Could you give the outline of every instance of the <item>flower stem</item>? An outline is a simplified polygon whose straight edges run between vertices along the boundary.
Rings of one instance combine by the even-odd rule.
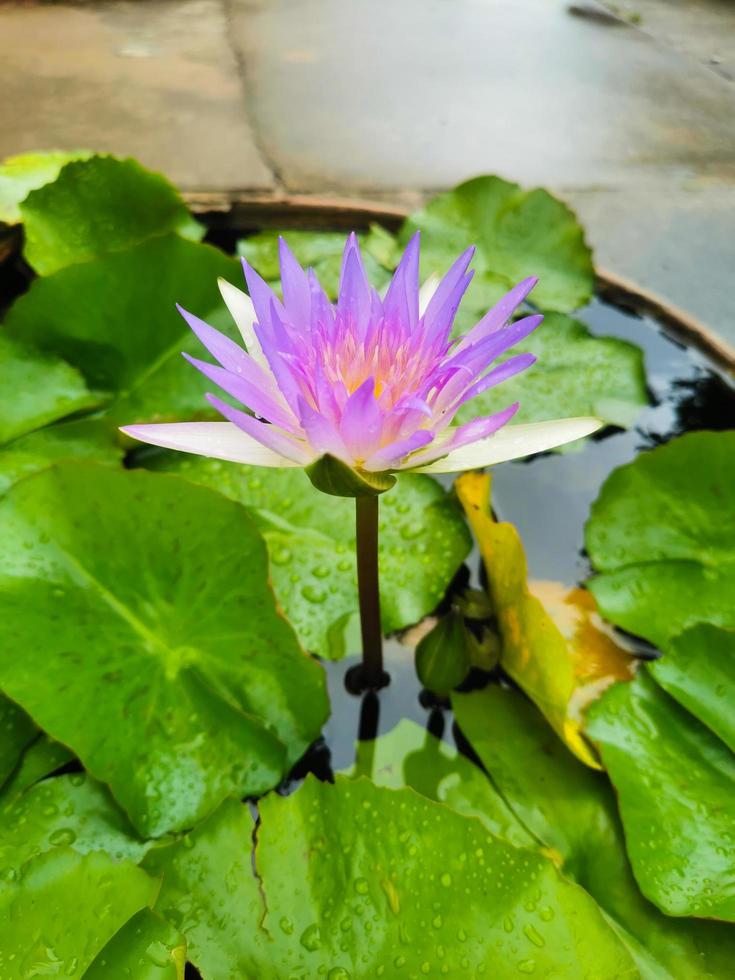
[[[377,690],[387,684],[387,677],[383,669],[382,638],[378,570],[378,530],[379,496],[356,496],[356,541],[358,584],[362,645],[362,685],[365,690]]]

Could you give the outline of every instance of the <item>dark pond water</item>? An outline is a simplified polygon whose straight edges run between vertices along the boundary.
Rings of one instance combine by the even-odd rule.
[[[493,503],[497,518],[515,523],[522,536],[532,578],[557,580],[570,585],[583,582],[592,572],[583,547],[583,529],[591,505],[609,472],[643,452],[690,430],[723,429],[735,427],[735,386],[705,355],[670,338],[657,322],[596,300],[578,315],[596,335],[614,336],[633,342],[643,349],[651,402],[630,431],[606,429],[580,452],[539,456],[530,461],[504,464],[493,472]],[[468,751],[448,709],[423,693],[414,670],[412,649],[393,638],[386,644],[385,659],[392,683],[376,695],[354,696],[345,689],[345,675],[359,657],[351,657],[338,663],[325,663],[333,713],[322,735],[280,790],[290,793],[310,771],[323,778],[354,763],[354,740],[371,738],[389,731],[403,718],[409,718]],[[465,579],[479,585],[481,561],[476,548],[468,558]],[[641,656],[649,655],[647,644],[640,643]],[[449,487],[452,478],[442,480]]]

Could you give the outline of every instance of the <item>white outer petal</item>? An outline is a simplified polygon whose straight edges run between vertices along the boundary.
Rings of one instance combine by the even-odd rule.
[[[587,436],[599,429],[605,424],[602,420],[591,417],[579,417],[524,424],[506,425],[493,435],[462,447],[431,463],[413,468],[412,472],[442,473],[455,472],[480,468],[546,451]],[[409,460],[404,469],[411,469]]]
[[[423,316],[429,303],[436,291],[441,281],[441,277],[436,273],[431,273],[426,279],[419,289],[419,316]]]
[[[248,352],[253,359],[270,372],[267,362],[255,333],[253,326],[257,318],[251,298],[242,290],[220,277],[217,281],[223,299],[240,332]]]
[[[121,427],[121,431],[136,440],[160,447],[239,463],[270,467],[297,467],[302,465],[284,457],[258,442],[230,422],[190,422],[180,423],[146,424]]]

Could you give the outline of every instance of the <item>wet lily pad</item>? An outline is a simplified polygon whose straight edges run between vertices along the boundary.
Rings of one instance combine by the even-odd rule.
[[[180,356],[183,349],[201,355],[201,346],[175,308],[177,302],[203,318],[218,310],[222,326],[230,320],[217,288],[217,276],[232,277],[237,263],[214,248],[171,235],[155,238],[127,251],[111,254],[94,262],[72,266],[33,283],[29,291],[14,304],[6,320],[7,331],[65,359],[81,370],[89,384],[115,396],[107,414],[116,422],[162,421],[216,416],[203,396],[212,386]]]
[[[586,547],[597,574],[588,584],[604,616],[614,623],[661,646],[688,627],[704,621],[726,628],[735,628],[735,520],[735,432],[693,432],[637,457],[633,462],[616,469],[606,481],[591,511],[585,534]]]
[[[261,537],[244,508],[209,490],[169,476],[119,471],[93,464],[64,463],[17,483],[0,503],[0,616],[4,625],[6,655],[0,658],[0,683],[49,735],[71,747],[92,774],[108,784],[141,833],[153,836],[192,825],[230,793],[257,794],[276,784],[318,733],[328,713],[323,670],[300,650],[290,627],[278,613],[267,579],[267,554]]]
[[[45,779],[37,783],[15,800],[0,799],[0,867],[17,869],[29,859],[54,848],[69,846],[81,854],[103,850],[116,859],[128,859],[138,863],[149,846],[138,837],[125,815],[114,802],[107,788],[81,772]]]
[[[581,765],[550,730],[539,712],[519,693],[494,685],[481,691],[451,696],[457,721],[514,813],[556,857],[563,872],[584,887],[608,915],[639,966],[642,977],[660,980],[674,976],[729,978],[735,953],[735,929],[727,924],[678,919],[664,915],[641,895],[625,853],[625,842],[614,795],[606,777]]]
[[[346,652],[344,633],[346,624],[358,611],[355,558],[354,501],[339,497],[328,498],[328,520],[325,520],[325,497],[314,488],[302,470],[258,468],[172,453],[164,453],[144,459],[146,465],[156,470],[172,472],[220,491],[251,509],[268,545],[273,586],[279,601],[305,648],[322,656],[339,660]],[[394,489],[381,497],[379,538],[383,630],[389,632],[411,625],[433,610],[470,549],[470,539],[457,507],[435,480],[421,475],[404,475]]]
[[[42,734],[38,734],[34,741],[27,745],[12,774],[0,790],[0,807],[4,807],[18,799],[22,794],[37,782],[73,760],[73,753],[66,747]]]
[[[92,155],[90,151],[53,151],[23,154],[6,158],[0,165],[0,221],[9,224],[15,224],[22,220],[19,205],[30,192],[56,179],[62,167],[72,160],[87,159]]]
[[[32,191],[19,206],[24,226],[26,260],[42,275],[48,275],[66,266],[89,261],[101,255],[130,247],[152,237],[174,232],[196,239],[201,238],[205,230],[191,216],[179,193],[162,175],[149,171],[132,159],[121,160],[111,156],[95,156],[88,159],[76,160],[64,164],[55,179]]]
[[[732,805],[735,794],[735,755],[707,728],[659,688],[646,673],[641,673],[634,681],[615,685],[589,711],[588,733],[598,746],[618,795],[628,852],[637,881],[645,895],[669,915],[694,915],[735,921],[735,812]]]
[[[669,645],[663,658],[650,665],[649,669],[661,687],[707,726],[735,753],[735,719],[732,708],[735,697],[735,631],[724,631],[706,623],[686,631]]]
[[[101,419],[82,419],[43,428],[15,440],[0,450],[0,496],[19,480],[58,461],[74,459],[93,460],[115,466],[122,461],[122,450],[118,447],[108,424]]]
[[[1,788],[20,761],[23,751],[37,736],[38,730],[30,717],[21,707],[0,693],[0,786]]]
[[[398,789],[408,786],[429,799],[445,803],[457,812],[478,818],[490,832],[518,846],[536,847],[538,842],[517,818],[482,770],[454,748],[408,719],[403,719],[394,729],[376,739],[357,743],[355,766],[345,774],[353,778],[366,775],[377,785]]]
[[[482,176],[466,182],[434,198],[423,208],[408,217],[398,239],[403,243],[418,229],[422,235],[422,273],[443,273],[469,244],[476,244],[475,279],[468,292],[468,303],[482,306],[502,289],[507,289],[528,276],[538,276],[540,280],[533,294],[533,302],[543,309],[569,313],[585,304],[593,293],[594,273],[590,249],[585,243],[583,230],[570,208],[543,189],[525,191],[518,185],[494,176]]]
[[[262,898],[249,862],[250,820],[236,818],[231,804],[191,835],[187,856],[184,842],[150,853],[145,864],[155,873],[163,872],[164,883],[157,909],[187,933],[192,958],[206,978],[237,976],[277,977],[330,975],[336,978],[364,976],[474,976],[486,970],[501,980],[534,971],[579,978],[590,974],[621,977],[637,975],[632,960],[585,891],[561,878],[551,861],[489,835],[480,822],[425,799],[411,790],[379,788],[366,779],[350,780],[338,777],[335,785],[319,783],[311,776],[297,792],[286,798],[273,794],[261,801],[255,860]],[[238,896],[224,901],[225,913],[187,912],[211,903],[211,889],[216,882],[219,894]],[[217,869],[233,869],[225,879]]]
[[[497,616],[502,642],[500,658],[501,665],[539,707],[553,727],[577,757],[590,766],[599,768],[595,754],[584,737],[582,709],[614,680],[631,677],[634,662],[628,652],[618,644],[598,615],[592,597],[581,589],[570,589],[553,582],[528,582],[526,558],[518,532],[512,524],[495,522],[490,507],[490,475],[466,472],[457,480],[456,489],[478,542],[487,573],[489,594]]]
[[[97,956],[84,975],[85,980],[111,980],[113,976],[134,978],[134,980],[183,980],[186,960],[186,944],[181,934],[163,919],[146,908],[134,915],[112,938]]]
[[[79,371],[53,354],[40,352],[29,345],[5,336],[4,331],[0,338],[0,445],[71,414],[94,407],[100,403],[100,397],[90,391]]]
[[[160,884],[130,862],[119,862],[100,852],[82,855],[68,848],[60,848],[35,858],[24,866],[22,873],[12,880],[0,880],[0,975],[6,980],[26,980],[30,977],[54,975],[80,978],[102,948],[134,914],[154,901]]]
[[[548,313],[543,324],[523,343],[507,352],[503,359],[524,352],[532,352],[539,358],[531,368],[475,398],[460,410],[458,421],[465,421],[497,411],[518,400],[521,405],[514,421],[531,422],[564,417],[595,416],[612,425],[629,428],[649,401],[647,390],[642,351],[634,345],[618,338],[593,336],[584,324],[567,316]]]

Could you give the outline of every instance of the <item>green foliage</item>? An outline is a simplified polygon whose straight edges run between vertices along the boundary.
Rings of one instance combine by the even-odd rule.
[[[250,840],[251,822],[228,803],[185,842],[149,854],[145,866],[165,879],[157,909],[188,932],[192,958],[206,978],[312,976],[332,973],[332,977],[423,975],[473,976],[492,966],[493,976],[502,978],[551,969],[565,976],[634,976],[632,960],[584,891],[563,880],[549,860],[488,834],[480,822],[425,799],[410,790],[378,788],[366,779],[350,780],[338,777],[335,786],[310,779],[291,797],[267,796],[261,803],[256,852],[257,880],[243,855]],[[220,915],[192,916],[190,894],[199,908],[217,882],[220,895],[225,871],[225,888],[231,898]],[[549,919],[546,911],[549,906],[558,912]]]
[[[434,198],[422,209],[409,216],[399,237],[403,244],[418,229],[422,236],[422,274],[443,273],[460,253],[473,243],[478,247],[473,265],[477,271],[468,294],[468,302],[475,307],[489,304],[503,288],[508,289],[527,276],[538,276],[540,280],[533,293],[533,300],[541,309],[569,312],[582,306],[591,298],[594,284],[594,273],[590,251],[584,240],[583,230],[570,209],[543,189],[524,191],[517,185],[493,176],[476,178]]]
[[[26,651],[23,658],[4,657],[0,663],[0,684],[51,736],[70,746],[92,773],[109,784],[139,830],[152,836],[191,825],[229,793],[260,793],[276,784],[320,730],[328,710],[322,669],[301,652],[290,628],[277,611],[267,580],[267,555],[260,535],[242,507],[208,490],[174,478],[140,472],[126,473],[91,464],[62,464],[18,483],[0,503],[0,613],[9,647]]]
[[[735,431],[725,432],[694,432],[639,456],[631,463],[616,469],[606,481],[591,510],[585,537],[587,551],[598,575],[588,583],[606,619],[661,646],[697,622],[709,622],[724,628],[735,628],[735,452]]]
[[[345,655],[344,627],[358,609],[355,558],[355,505],[351,499],[335,497],[328,498],[329,520],[324,519],[324,496],[314,489],[302,470],[259,468],[170,453],[148,457],[146,465],[160,471],[173,472],[225,494],[250,508],[268,544],[273,586],[279,601],[307,650],[336,660]],[[379,534],[382,620],[385,633],[411,625],[435,608],[470,547],[469,536],[456,506],[434,479],[419,475],[401,475],[395,489],[381,496]]]
[[[192,217],[175,188],[161,175],[149,171],[133,160],[121,160],[111,156],[95,156],[90,159],[70,161],[62,167],[56,179],[33,190],[20,205],[25,234],[24,256],[40,275],[48,275],[64,267],[89,261],[107,253],[127,248],[153,237],[175,231],[195,240],[201,237],[204,229]]]
[[[735,921],[735,897],[732,884],[735,873],[735,757],[713,733],[662,691],[644,672],[632,682],[614,685],[591,709],[588,733],[595,740],[618,795],[628,851],[637,880],[644,894],[669,915],[694,915]]]
[[[154,903],[159,884],[130,862],[114,860],[100,851],[82,855],[69,848],[62,847],[40,855],[25,864],[20,874],[0,882],[0,974],[4,980],[26,980],[30,977],[49,975],[81,977],[100,951],[122,926],[139,910]]]
[[[160,917],[145,908],[132,917],[112,938],[100,952],[84,975],[85,980],[111,980],[115,977],[135,978],[135,980],[184,980],[186,956],[186,943],[180,933]]]
[[[517,692],[494,686],[478,692],[452,695],[452,704],[459,725],[517,819],[545,845],[560,864],[563,873],[579,883],[597,901],[636,960],[642,977],[657,980],[672,977],[729,977],[735,950],[735,930],[725,924],[668,918],[641,895],[627,859],[622,825],[618,816],[615,797],[607,779],[578,762],[551,731],[535,708]]]
[[[0,693],[0,788],[4,784],[19,762],[24,749],[34,740],[38,733],[37,728],[24,710]]]
[[[418,677],[425,688],[440,695],[445,695],[464,681],[470,669],[470,651],[463,619],[459,613],[452,610],[446,615],[440,618],[431,630],[417,644],[415,655],[415,664]]]
[[[51,151],[47,152],[23,154],[6,158],[0,165],[0,222],[12,224],[22,221],[22,217],[19,205],[31,191],[55,180],[63,166],[70,161],[89,158],[92,154],[88,151]]]
[[[0,333],[0,445],[71,414],[92,408],[99,404],[101,398],[89,391],[79,371],[53,354],[44,354],[21,342]]]

